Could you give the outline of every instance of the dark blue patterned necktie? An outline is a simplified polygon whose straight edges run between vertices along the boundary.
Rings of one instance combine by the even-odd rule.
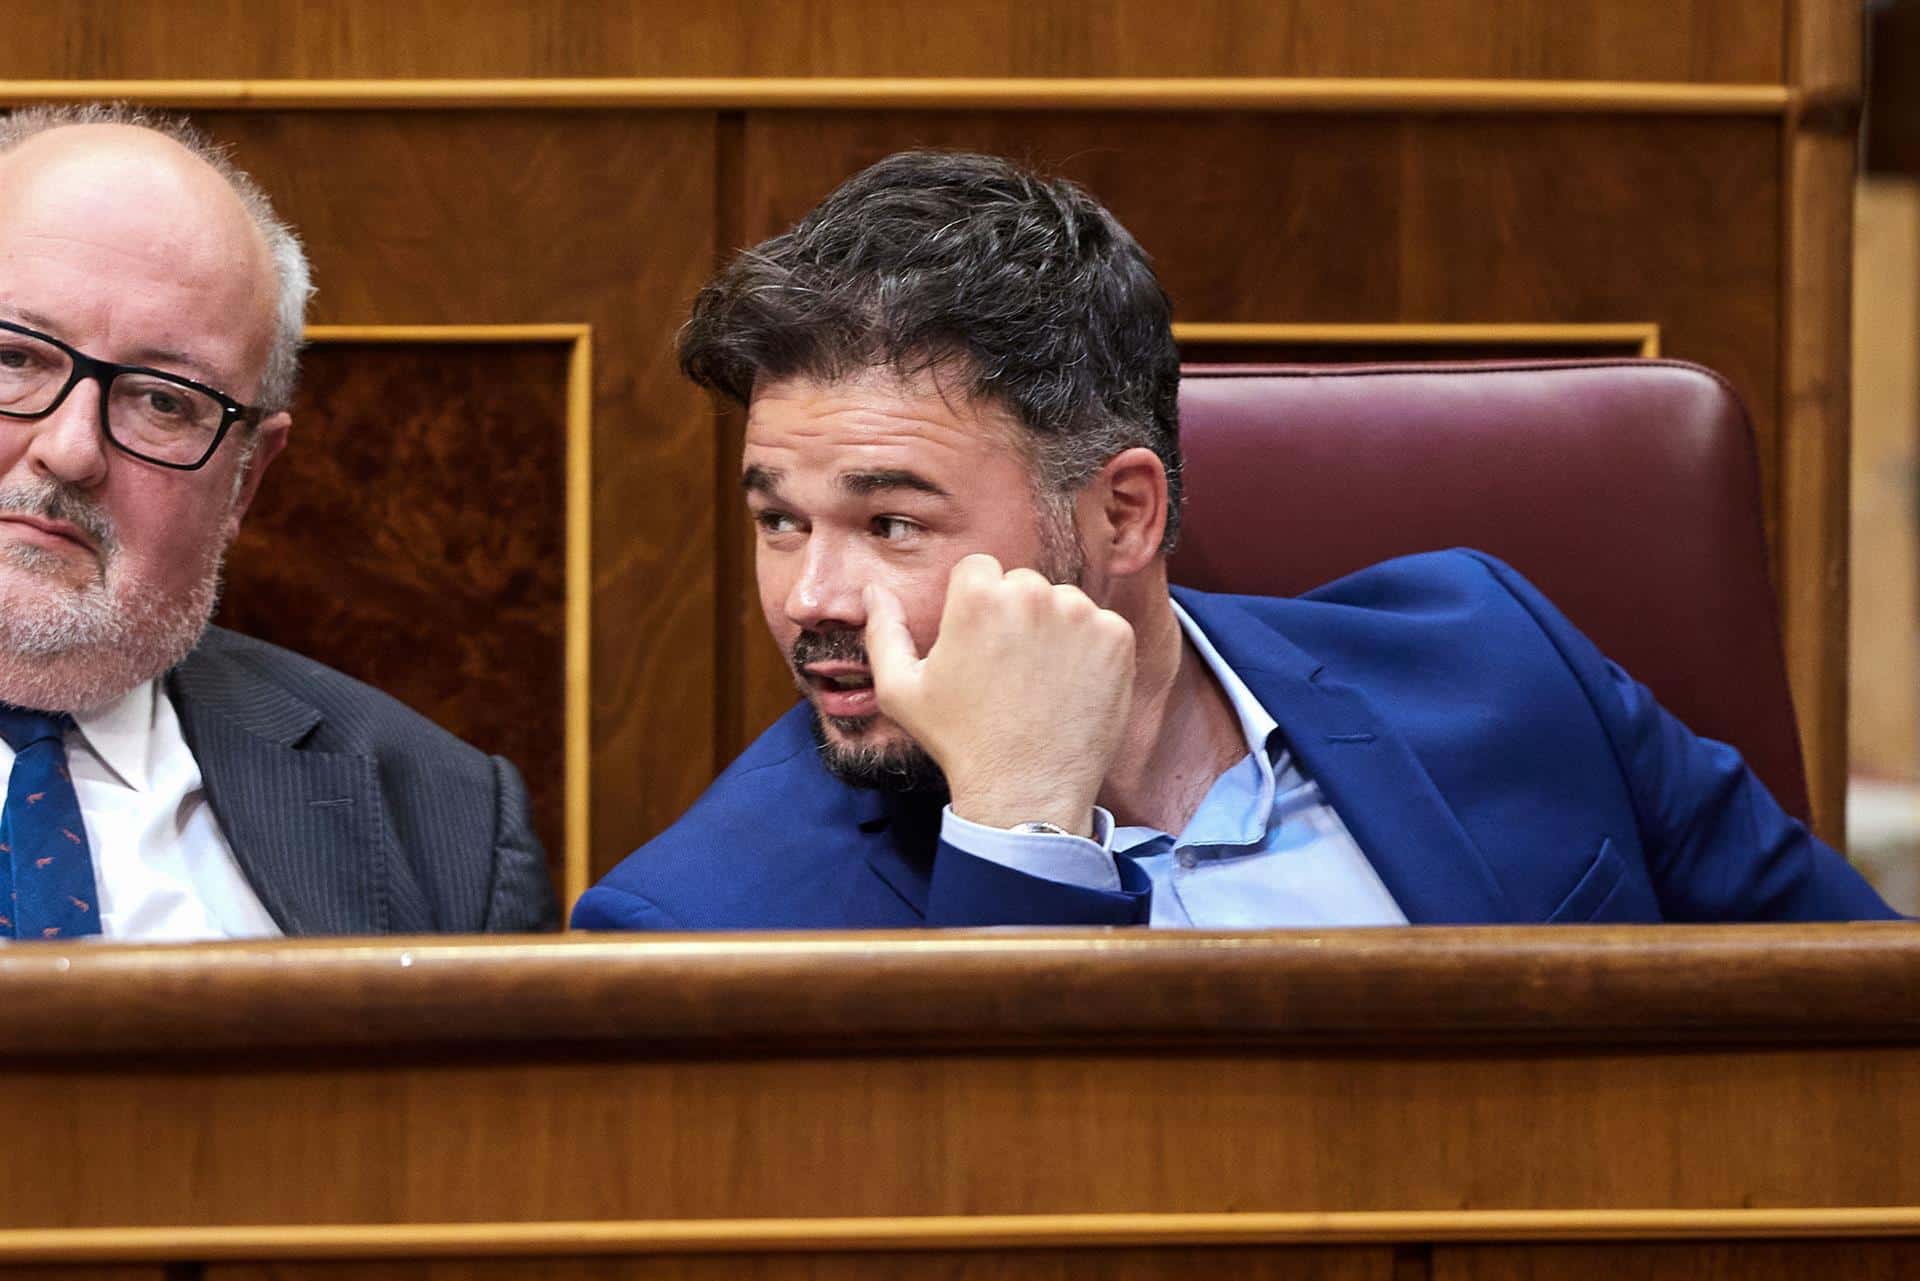
[[[0,733],[15,752],[0,829],[0,935],[25,939],[60,938],[100,933],[96,886],[88,842],[69,768],[63,735],[72,722],[67,715],[24,711],[0,703]]]

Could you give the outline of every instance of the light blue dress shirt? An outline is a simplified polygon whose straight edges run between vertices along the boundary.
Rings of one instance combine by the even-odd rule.
[[[1316,783],[1296,763],[1274,721],[1178,602],[1172,606],[1187,638],[1223,688],[1241,724],[1249,753],[1218,777],[1183,830],[1175,835],[1144,826],[1116,826],[1107,810],[1095,808],[1093,839],[1064,835],[1017,833],[970,822],[946,808],[941,839],[965,852],[1041,878],[1109,890],[1121,886],[1114,857],[1131,857],[1150,877],[1153,888],[1150,924],[1156,927],[1239,928],[1407,924],[1405,916]]]

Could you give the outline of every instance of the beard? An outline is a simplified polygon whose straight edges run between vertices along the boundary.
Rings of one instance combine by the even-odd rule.
[[[798,689],[809,705],[811,734],[829,772],[850,786],[907,796],[945,797],[949,786],[940,765],[918,743],[902,731],[891,741],[871,741],[879,716],[851,718],[824,716],[812,698],[812,690],[800,673],[811,663],[833,661],[869,664],[862,630],[813,631],[803,630],[794,640],[787,658]],[[1085,576],[1085,556],[1072,523],[1071,510],[1043,503],[1038,511],[1042,545],[1038,571],[1053,583],[1080,586]]]
[[[903,732],[892,742],[873,741],[879,716],[853,718],[824,716],[811,697],[811,689],[799,674],[807,664],[825,661],[868,663],[862,631],[840,630],[827,632],[803,631],[794,640],[789,657],[796,684],[808,701],[811,733],[829,772],[848,785],[903,795],[944,794],[947,782],[939,766],[921,746]]]
[[[100,561],[98,578],[78,586],[71,585],[72,559],[39,547],[14,542],[0,548],[0,562],[14,570],[0,578],[0,700],[37,710],[75,712],[103,707],[176,665],[198,643],[218,599],[224,544],[210,537],[202,563],[184,592],[163,591],[126,567],[110,516],[84,492],[48,478],[0,486],[0,510],[68,522],[92,538]]]

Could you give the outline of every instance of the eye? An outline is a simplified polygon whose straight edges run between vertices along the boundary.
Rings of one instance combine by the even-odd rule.
[[[0,368],[10,372],[31,370],[38,367],[42,362],[40,352],[25,346],[0,346]]]
[[[923,531],[923,527],[913,521],[897,516],[878,516],[870,523],[874,533],[884,541],[899,542],[910,539]]]
[[[762,532],[770,536],[798,532],[801,527],[799,520],[789,513],[773,509],[763,509],[753,514],[753,519]]]
[[[165,390],[155,389],[146,393],[145,400],[147,409],[154,414],[163,417],[178,417],[186,413],[187,407],[180,396]]]

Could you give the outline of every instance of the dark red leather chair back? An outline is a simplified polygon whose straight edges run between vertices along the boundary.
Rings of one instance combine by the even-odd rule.
[[[1810,810],[1768,570],[1751,425],[1731,387],[1708,369],[1663,359],[1372,366],[1187,366],[1180,395],[1187,495],[1184,534],[1171,564],[1172,581],[1209,591],[1294,595],[1388,557],[1468,545],[1499,556],[1531,579],[1583,630],[1696,731],[1736,745],[1787,810],[1804,819]]]

